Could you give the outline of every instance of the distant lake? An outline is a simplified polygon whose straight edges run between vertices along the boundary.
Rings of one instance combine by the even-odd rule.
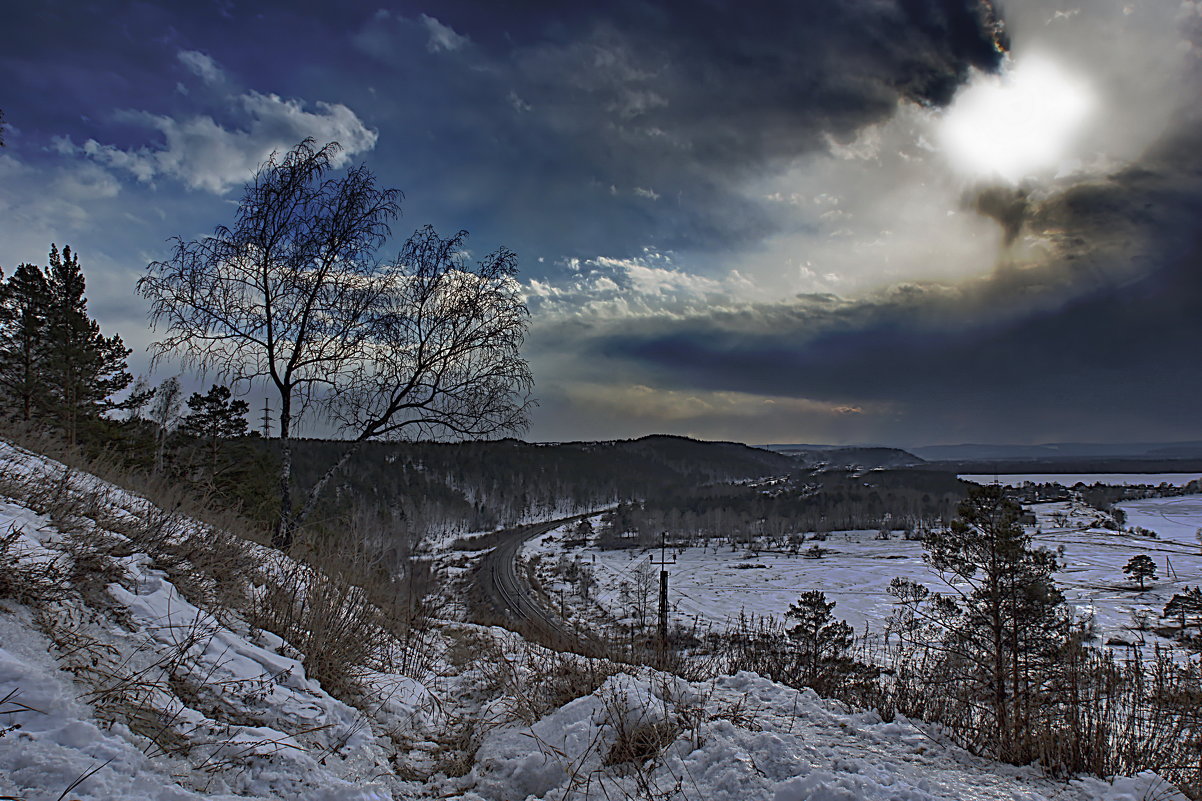
[[[1071,486],[1077,483],[1091,484],[1100,483],[1123,486],[1145,484],[1158,485],[1164,483],[1174,486],[1183,486],[1193,480],[1202,478],[1202,473],[1033,473],[1029,474],[962,474],[957,477],[963,480],[985,485],[997,482],[1006,486],[1017,487],[1027,482],[1039,483],[1057,483],[1067,486]]]

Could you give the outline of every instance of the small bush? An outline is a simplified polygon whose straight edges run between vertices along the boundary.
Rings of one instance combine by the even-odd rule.
[[[355,700],[363,690],[357,668],[364,666],[382,667],[380,661],[394,640],[383,611],[371,601],[364,589],[336,575],[326,574],[281,557],[265,571],[265,584],[254,593],[248,615],[248,623],[283,637],[302,654],[307,674],[322,683],[327,692],[344,700]]]
[[[648,721],[632,724],[627,717],[619,716],[616,720],[612,720],[618,735],[601,763],[605,766],[613,766],[631,763],[640,766],[657,757],[680,735],[681,729],[677,723],[668,720]]]
[[[14,525],[0,537],[0,600],[6,599],[35,607],[43,607],[50,602],[60,600],[67,595],[65,580],[67,572],[64,558],[32,558],[30,552],[20,546],[22,531]]]

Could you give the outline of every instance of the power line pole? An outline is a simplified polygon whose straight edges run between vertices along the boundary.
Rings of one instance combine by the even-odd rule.
[[[270,408],[269,399],[265,397],[262,417],[263,433],[263,437],[266,439],[270,438],[271,424]]]
[[[666,654],[667,646],[668,616],[668,572],[666,568],[668,564],[675,564],[676,560],[675,554],[670,563],[666,558],[666,531],[661,531],[661,559],[657,562],[652,559],[651,564],[656,564],[661,567],[660,576],[660,583],[658,625],[658,638],[661,657]]]

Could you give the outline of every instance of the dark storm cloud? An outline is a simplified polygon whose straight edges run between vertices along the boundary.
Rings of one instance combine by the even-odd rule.
[[[0,169],[24,215],[9,229],[37,230],[37,208],[112,271],[90,283],[97,308],[120,308],[123,336],[134,341],[127,287],[165,237],[196,236],[229,217],[235,170],[204,169],[207,151],[180,135],[192,158],[157,164],[154,182],[137,182],[119,157],[171,150],[165,135],[206,119],[245,146],[224,165],[245,172],[270,132],[292,134],[338,105],[349,130],[365,132],[355,156],[407,196],[400,236],[422,223],[473,230],[473,248],[506,244],[522,254],[523,279],[539,278],[552,294],[578,278],[619,301],[652,298],[623,319],[555,324],[536,317],[532,341],[573,367],[547,381],[546,393],[564,393],[566,428],[582,418],[573,384],[626,382],[615,406],[661,388],[660,421],[701,400],[714,423],[758,392],[779,408],[843,419],[849,437],[980,438],[983,430],[1054,439],[1073,425],[1194,426],[1192,399],[1202,391],[1196,371],[1182,369],[1202,335],[1197,236],[1199,137],[1184,130],[1112,178],[969,192],[953,218],[938,191],[928,198],[880,190],[946,176],[940,154],[890,121],[938,118],[911,105],[943,106],[974,70],[998,69],[1003,35],[988,3],[971,0],[812,0],[800,3],[620,2],[605,4],[439,2],[435,3],[74,3],[50,0],[9,9],[0,37],[0,72],[11,77],[0,103],[14,127]],[[815,263],[801,285],[856,293],[929,274],[894,266],[926,240],[945,261],[957,260],[966,217],[990,233],[996,220],[1006,243],[993,276],[960,280],[989,266],[993,238],[979,237],[984,260],[934,273],[952,285],[910,283],[858,301],[822,295],[755,307],[745,302],[775,295],[744,288]],[[1124,32],[1126,15],[1112,8],[1077,36],[1064,21],[1064,41],[1090,52],[1115,46],[1096,31]],[[1038,2],[1017,2],[1031,30],[1057,32]],[[1131,70],[1122,101],[1143,94],[1139,70]],[[1034,237],[1040,258],[1008,259]],[[676,296],[698,298],[686,315],[672,306]],[[572,255],[605,269],[572,271]],[[883,229],[908,230],[915,236],[889,241]],[[880,279],[849,282],[858,267]],[[1099,127],[1139,127],[1119,118]],[[89,138],[108,149],[83,152]]]
[[[971,208],[978,213],[996,220],[1003,230],[1003,242],[1007,246],[1013,243],[1023,227],[1027,211],[1027,193],[1022,187],[988,187],[975,193],[971,199]]]
[[[159,136],[139,113],[184,118],[201,104],[216,123],[232,129],[244,124],[227,97],[249,92],[345,104],[383,137],[368,160],[384,181],[405,190],[418,221],[472,229],[480,241],[505,243],[529,256],[624,256],[648,247],[728,252],[771,233],[780,222],[758,199],[746,197],[743,180],[778,169],[782,161],[826,146],[826,135],[847,140],[863,125],[889,117],[899,99],[944,104],[972,67],[992,69],[998,65],[998,27],[988,4],[972,0],[905,0],[877,1],[815,0],[806,3],[626,2],[604,4],[441,2],[437,4],[353,2],[79,3],[52,0],[10,8],[0,35],[0,67],[10,79],[3,105],[20,141],[44,143],[57,135],[132,150]],[[210,60],[224,81],[210,81],[182,53],[196,53]]]
[[[428,96],[427,106],[453,106],[457,113],[439,121],[415,108],[417,122],[457,155],[438,164],[441,181],[488,206],[507,230],[532,239],[531,219],[537,219],[540,246],[565,255],[627,255],[649,245],[663,249],[730,249],[770,234],[774,218],[741,190],[745,179],[777,170],[786,160],[827,146],[827,135],[844,140],[864,125],[887,118],[902,99],[938,104],[946,102],[971,67],[994,69],[999,61],[996,23],[986,5],[960,2],[853,2],[824,0],[804,3],[618,3],[605,6],[544,7],[509,16],[458,3],[438,6],[438,21],[465,41],[452,52],[435,52],[439,71],[412,78],[438,48],[422,46],[427,21],[416,13],[392,12],[366,20],[357,42],[404,81],[403,91]]]
[[[1202,130],[1192,128],[1173,134],[1137,164],[1111,177],[1032,201],[1017,193],[987,195],[982,212],[999,217],[1010,233],[1040,234],[1052,244],[1053,254],[1043,265],[1014,270],[1003,265],[990,277],[954,286],[900,286],[870,300],[846,301],[831,297],[802,297],[791,303],[719,311],[682,320],[624,321],[620,330],[595,329],[578,336],[587,353],[618,375],[663,386],[790,396],[828,403],[870,403],[891,411],[866,435],[913,443],[981,438],[984,430],[993,440],[1183,438],[1202,435],[1197,406],[1202,384],[1196,365],[1202,328]]]

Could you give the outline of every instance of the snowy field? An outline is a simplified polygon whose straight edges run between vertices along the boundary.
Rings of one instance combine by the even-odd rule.
[[[1149,485],[1158,486],[1162,484],[1179,487],[1184,486],[1191,481],[1202,478],[1202,474],[1196,473],[1077,473],[1073,474],[1053,473],[1007,474],[996,475],[990,474],[964,474],[957,476],[962,480],[983,485],[997,483],[1011,487],[1020,487],[1027,483],[1056,483],[1069,487],[1079,483],[1088,485],[1099,483],[1118,486]]]
[[[1202,583],[1202,557],[1196,537],[1198,528],[1202,525],[1202,496],[1193,495],[1173,498],[1154,498],[1115,504],[1126,512],[1128,528],[1143,527],[1160,535],[1154,539],[1089,526],[1093,511],[1065,503],[1042,504],[1035,507],[1042,532],[1035,540],[1052,549],[1064,548],[1064,568],[1057,577],[1066,595],[1084,617],[1093,612],[1097,627],[1104,638],[1152,641],[1155,635],[1138,631],[1141,618],[1155,626],[1165,602],[1184,586]],[[1157,566],[1157,578],[1149,581],[1147,591],[1139,592],[1122,572],[1122,567],[1136,554],[1148,554]]]
[[[675,553],[676,562],[668,566],[673,623],[721,628],[742,615],[782,617],[803,590],[819,590],[836,603],[835,616],[846,620],[859,633],[881,634],[895,603],[886,590],[895,576],[916,581],[939,593],[949,588],[923,561],[921,542],[902,540],[897,532],[890,540],[877,540],[875,531],[833,532],[820,546],[828,552],[821,558],[766,551],[732,550],[730,546],[686,548]],[[1119,505],[1128,514],[1128,524],[1158,532],[1158,539],[1097,527],[1098,512],[1087,506],[1067,502],[1036,505],[1036,544],[1060,552],[1063,568],[1056,578],[1081,621],[1092,620],[1101,641],[1153,642],[1157,635],[1139,629],[1156,625],[1165,602],[1184,586],[1202,583],[1202,558],[1196,536],[1202,524],[1202,495],[1127,502]],[[615,619],[631,620],[632,590],[622,591],[623,582],[632,588],[651,583],[650,625],[654,625],[658,588],[659,550],[602,550],[590,547],[570,550],[571,557],[592,568],[598,583],[593,599]],[[1137,554],[1148,554],[1156,563],[1158,574],[1142,593],[1121,570]],[[554,532],[526,546],[524,556],[543,552],[546,564],[560,557],[562,532]],[[553,594],[562,588],[571,605],[570,589],[547,579]]]

